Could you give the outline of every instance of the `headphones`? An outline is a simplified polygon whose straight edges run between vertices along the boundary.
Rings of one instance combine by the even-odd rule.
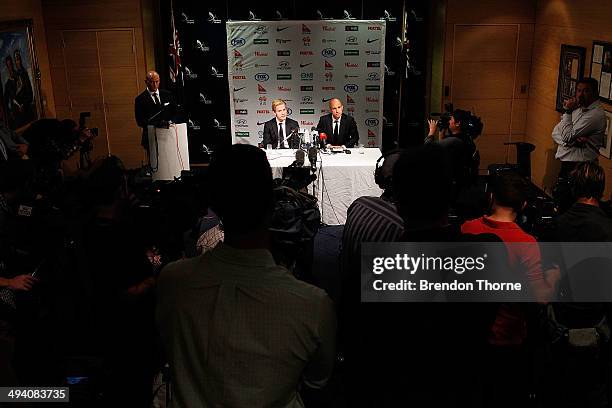
[[[389,151],[381,155],[376,162],[374,174],[375,183],[382,188],[385,189],[390,187],[392,182],[392,176],[384,177],[383,172],[384,160],[394,155],[398,155],[402,154],[406,149],[397,148]]]

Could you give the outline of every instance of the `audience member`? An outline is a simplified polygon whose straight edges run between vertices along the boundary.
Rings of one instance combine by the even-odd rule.
[[[300,387],[322,388],[330,376],[334,359],[335,313],[330,300],[323,291],[296,279],[285,268],[276,265],[269,250],[268,226],[272,215],[272,175],[265,153],[252,146],[235,144],[229,151],[219,151],[210,168],[211,207],[224,223],[225,241],[201,256],[170,264],[162,271],[158,288],[157,320],[165,348],[170,361],[174,393],[174,407],[225,406],[258,406],[303,407],[299,392]]]

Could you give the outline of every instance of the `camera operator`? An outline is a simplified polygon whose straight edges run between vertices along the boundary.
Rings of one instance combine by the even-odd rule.
[[[470,184],[470,176],[479,163],[474,161],[474,156],[476,152],[476,147],[468,127],[468,123],[471,116],[470,112],[458,109],[449,114],[442,114],[440,121],[432,120],[428,120],[429,132],[425,140],[425,144],[434,142],[434,135],[438,129],[439,137],[437,143],[444,148],[450,163],[453,176],[455,189],[453,196],[464,187]]]

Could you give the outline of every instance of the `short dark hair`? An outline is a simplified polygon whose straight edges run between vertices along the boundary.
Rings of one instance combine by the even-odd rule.
[[[455,120],[455,122],[459,122],[461,131],[464,132],[466,131],[468,123],[470,116],[470,112],[468,111],[463,110],[459,109],[455,109],[452,113],[451,115]]]
[[[598,94],[599,90],[599,85],[598,81],[594,78],[588,77],[584,77],[577,81],[576,85],[581,84],[586,84],[590,86],[594,94]]]
[[[112,204],[116,198],[117,191],[126,184],[125,168],[121,160],[116,156],[112,155],[94,163],[87,178],[87,185],[89,192],[89,198],[92,204],[97,205],[101,204],[106,205]]]
[[[527,183],[523,177],[516,173],[512,172],[504,172],[494,176],[491,184],[492,190],[491,190],[496,203],[504,207],[511,207],[517,212],[521,211],[527,196],[526,192],[527,188]]]
[[[436,144],[428,144],[423,146],[406,149],[399,157],[393,169],[393,192],[397,202],[398,212],[405,221],[419,217],[425,221],[434,221],[447,214],[450,201],[450,194],[452,187],[449,160],[444,149]]]
[[[238,144],[218,151],[209,168],[210,200],[210,205],[213,211],[222,219],[225,231],[242,232],[250,232],[262,228],[267,228],[270,222],[273,206],[273,191],[272,172],[265,153],[259,148],[249,145]]]
[[[598,200],[602,198],[605,188],[605,173],[602,167],[593,162],[584,162],[577,165],[570,175],[571,185],[573,197],[576,199],[581,198],[594,198]]]

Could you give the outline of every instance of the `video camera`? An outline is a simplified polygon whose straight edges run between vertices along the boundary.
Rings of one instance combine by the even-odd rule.
[[[462,119],[461,122],[462,123],[461,128],[462,132],[469,136],[474,140],[482,133],[483,128],[483,124],[480,118],[474,115],[469,111],[465,111],[467,112],[467,117]],[[449,129],[449,122],[451,117],[454,111],[452,102],[445,104],[445,112],[441,113],[439,119],[437,122],[437,126],[440,131]]]

